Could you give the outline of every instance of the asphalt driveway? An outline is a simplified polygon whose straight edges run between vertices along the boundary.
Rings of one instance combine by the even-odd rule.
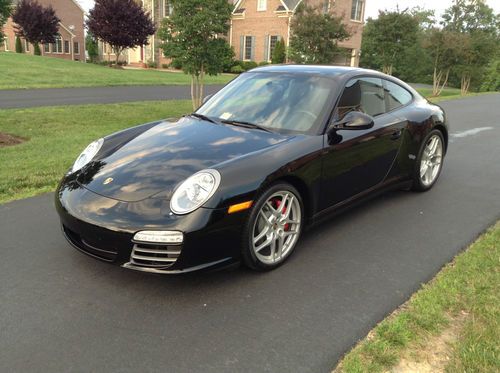
[[[170,100],[179,99],[191,99],[190,86],[186,85],[164,85],[162,86],[134,86],[112,87],[70,88],[63,88],[16,90],[0,90],[0,109],[13,108],[22,108],[46,106],[111,103],[142,101]],[[205,88],[205,95],[214,94],[224,86],[222,85],[207,85]]]
[[[270,273],[260,274],[241,269],[173,277],[162,277],[133,272],[91,259],[69,247],[61,235],[51,195],[45,195],[0,206],[0,371],[80,372],[99,371],[142,372],[329,372],[341,356],[379,321],[402,303],[480,233],[500,217],[500,94],[480,96],[442,103],[451,123],[452,141],[440,180],[432,191],[421,194],[401,191],[384,195],[308,232],[287,264]]]

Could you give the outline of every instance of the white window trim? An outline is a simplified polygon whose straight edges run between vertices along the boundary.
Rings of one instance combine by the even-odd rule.
[[[267,11],[267,0],[257,0],[257,11]]]
[[[248,59],[244,58],[246,57],[247,37],[251,40],[252,36],[250,35],[245,35],[244,38],[243,55],[243,61],[252,61],[251,56],[251,51],[250,54],[250,58]],[[253,46],[251,44],[251,50]]]
[[[273,36],[277,36],[275,37],[279,38],[279,35],[269,35],[268,46],[268,61],[266,62],[272,62],[271,45],[271,41]],[[277,43],[279,40],[280,39],[277,39]]]
[[[350,19],[352,22],[363,23],[365,8],[365,6],[366,0],[351,0],[354,1],[352,2],[356,1],[358,5],[360,1],[361,1],[361,6],[360,19],[353,19],[352,16],[352,5],[351,8],[351,19]]]

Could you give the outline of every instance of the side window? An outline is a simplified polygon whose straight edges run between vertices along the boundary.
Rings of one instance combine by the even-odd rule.
[[[393,110],[397,108],[405,105],[411,101],[412,97],[411,93],[404,88],[392,82],[385,80],[387,95],[388,106],[388,110]]]
[[[386,113],[385,96],[384,89],[382,84],[382,80],[378,78],[357,78],[351,80],[347,83],[338,105],[338,117],[341,118],[350,111],[359,111],[374,117]]]

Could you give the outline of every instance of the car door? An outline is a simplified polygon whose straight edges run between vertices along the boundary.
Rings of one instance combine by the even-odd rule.
[[[352,78],[346,85],[334,113],[334,121],[341,120],[349,111],[359,111],[369,115],[373,118],[374,124],[373,128],[363,130],[341,129],[325,135],[322,177],[322,194],[323,208],[335,205],[375,186],[383,181],[391,168],[399,149],[404,122],[387,112],[386,94],[383,86],[382,79],[374,77]]]

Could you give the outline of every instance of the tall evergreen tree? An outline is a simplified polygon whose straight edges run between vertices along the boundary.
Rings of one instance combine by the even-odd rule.
[[[2,42],[4,38],[3,29],[3,27],[10,15],[12,6],[12,1],[10,0],[0,0],[0,42]]]

